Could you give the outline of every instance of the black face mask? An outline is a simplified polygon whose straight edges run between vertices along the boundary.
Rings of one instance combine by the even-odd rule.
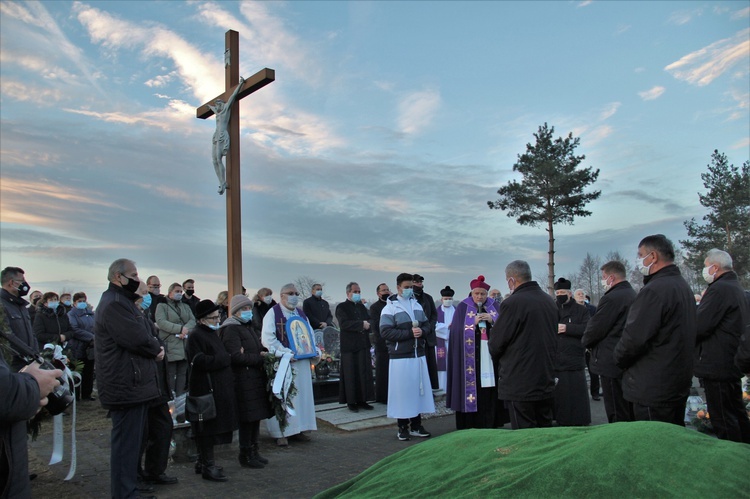
[[[381,299],[379,300],[386,301],[389,295],[390,294],[381,294],[379,298]]]
[[[188,297],[192,297],[194,293],[194,290],[187,290],[187,288],[184,292]]]
[[[413,289],[414,294],[417,296],[421,296],[423,293],[423,288],[421,287],[414,286]]]
[[[33,305],[37,305],[38,303],[41,299],[41,297],[38,297],[34,299],[33,298],[32,303]]]
[[[24,280],[19,286],[17,289],[18,295],[18,297],[22,297],[26,296],[29,292],[30,291],[30,287],[28,283]]]
[[[128,281],[125,285],[121,286],[124,287],[122,288],[132,293],[136,293],[140,285],[140,281],[138,280],[133,279],[127,276],[123,275]]]
[[[562,305],[566,303],[567,302],[569,298],[567,294],[563,295],[557,295],[556,297],[558,304]]]

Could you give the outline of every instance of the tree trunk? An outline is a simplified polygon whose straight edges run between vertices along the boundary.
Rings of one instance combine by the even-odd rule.
[[[547,230],[549,235],[548,266],[548,293],[552,295],[554,294],[555,271],[554,254],[554,239],[553,224],[552,220],[548,220],[548,228]]]

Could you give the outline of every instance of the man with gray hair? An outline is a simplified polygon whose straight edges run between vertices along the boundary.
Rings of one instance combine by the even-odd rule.
[[[112,421],[110,474],[111,482],[111,498],[129,498],[137,495],[137,473],[140,450],[149,404],[160,395],[157,379],[157,361],[164,359],[164,350],[154,336],[145,316],[138,309],[134,302],[141,296],[137,294],[140,281],[135,263],[127,259],[117,259],[110,265],[108,273],[109,287],[102,295],[97,308],[94,329],[96,338],[95,345],[95,360],[97,368],[97,383],[99,398],[103,408],[108,409]]]
[[[555,359],[557,347],[558,312],[554,301],[532,278],[530,267],[526,261],[517,260],[509,263],[505,270],[506,281],[512,294],[501,302],[499,317],[492,328],[489,338],[489,350],[493,357],[498,359],[499,367],[497,375],[498,399],[503,400],[510,414],[512,429],[552,426],[555,380]]]
[[[373,406],[366,402],[374,398],[370,352],[369,334],[371,327],[370,318],[367,308],[362,304],[360,286],[355,282],[350,282],[346,287],[347,300],[337,306],[335,312],[340,330],[341,372],[339,388],[339,403],[347,405],[350,411],[357,412],[361,409],[372,410]]]
[[[644,276],[644,286],[637,295],[630,308],[621,338],[614,350],[613,356],[618,367],[624,370],[622,385],[624,398],[633,403],[633,414],[636,421],[659,421],[684,426],[685,406],[692,382],[693,370],[693,352],[696,334],[696,308],[692,291],[674,263],[675,252],[672,242],[662,234],[646,236],[638,245],[638,258],[635,266]]]
[[[718,438],[750,444],[750,423],[742,398],[741,378],[743,374],[734,363],[734,357],[738,349],[740,339],[750,321],[750,311],[737,275],[733,269],[731,256],[726,252],[719,249],[710,249],[704,261],[703,278],[708,282],[708,287],[697,310],[697,330],[694,375],[702,379],[712,424]]]

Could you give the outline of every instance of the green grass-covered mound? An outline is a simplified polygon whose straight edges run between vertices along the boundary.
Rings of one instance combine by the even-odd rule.
[[[627,498],[681,497],[722,498],[749,497],[748,470],[750,463],[750,445],[721,441],[700,433],[664,423],[635,422],[578,428],[551,428],[515,431],[499,430],[468,430],[452,433],[420,443],[382,460],[358,476],[320,494],[315,498],[350,497],[509,497],[558,498],[564,497]]]

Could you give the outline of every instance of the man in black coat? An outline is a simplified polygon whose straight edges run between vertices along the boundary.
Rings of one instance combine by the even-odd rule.
[[[102,295],[96,311],[95,330],[95,360],[97,368],[97,382],[99,398],[103,408],[108,409],[112,421],[110,474],[111,482],[111,496],[116,498],[136,496],[138,462],[148,406],[161,394],[157,383],[156,362],[164,359],[164,349],[153,335],[146,318],[138,309],[134,302],[140,296],[136,293],[140,283],[135,263],[127,259],[118,259],[111,264],[108,271],[109,288]]]
[[[339,304],[336,308],[336,317],[338,321],[340,330],[341,376],[339,387],[339,403],[346,403],[349,409],[354,412],[358,412],[360,408],[370,410],[374,407],[366,402],[373,395],[369,337],[370,325],[370,318],[367,309],[361,301],[361,290],[359,285],[353,281],[346,285],[347,300]]]
[[[609,423],[633,420],[632,405],[623,397],[622,386],[622,371],[614,362],[613,351],[621,336],[630,307],[637,295],[626,278],[626,271],[624,265],[615,259],[604,264],[601,268],[603,286],[606,292],[599,302],[596,312],[588,322],[582,340],[583,346],[592,350],[589,365],[591,373],[600,376],[604,399],[605,409]]]
[[[371,320],[371,336],[375,345],[375,401],[386,404],[388,399],[388,387],[389,357],[388,348],[385,340],[380,334],[380,316],[383,309],[386,306],[387,300],[391,293],[386,283],[382,283],[377,286],[376,291],[378,296],[378,300],[370,306],[369,313]]]
[[[7,322],[13,334],[34,351],[39,351],[38,342],[34,333],[28,310],[29,303],[23,297],[27,295],[31,287],[26,281],[23,269],[16,267],[6,267],[0,273],[0,280],[2,287],[0,291],[0,302],[4,308]],[[26,363],[18,356],[14,355],[12,362],[12,371],[19,371]]]
[[[693,374],[693,352],[696,334],[696,308],[693,294],[674,262],[674,248],[670,240],[659,234],[645,237],[639,244],[637,267],[644,276],[644,286],[637,295],[630,309],[622,336],[614,351],[615,362],[623,371],[623,391],[625,399],[633,403],[634,419],[668,422],[684,427],[684,414]]]
[[[312,286],[311,291],[312,295],[303,301],[303,311],[307,317],[313,329],[318,330],[333,325],[333,318],[330,309],[330,305],[326,300],[322,298],[323,292],[322,285],[317,283]]]
[[[413,274],[413,282],[414,296],[422,307],[429,322],[430,328],[430,332],[425,332],[424,338],[426,343],[426,349],[425,353],[431,385],[434,391],[439,389],[436,352],[437,336],[436,338],[437,311],[435,301],[432,296],[424,292],[423,285],[424,277],[418,274]]]
[[[702,379],[712,424],[718,438],[750,444],[750,422],[742,398],[741,378],[743,374],[734,364],[734,358],[738,350],[740,338],[750,321],[750,310],[737,276],[733,269],[731,256],[726,252],[719,249],[710,249],[704,261],[703,277],[708,283],[708,287],[697,310],[697,339],[694,374]]]
[[[201,301],[198,297],[194,295],[195,287],[195,281],[192,279],[186,279],[182,284],[184,292],[182,299],[183,302],[189,305],[194,316],[196,314],[196,310],[197,304]]]
[[[510,263],[505,270],[506,279],[512,294],[501,302],[499,318],[492,328],[489,340],[489,349],[493,357],[498,359],[498,399],[504,400],[510,414],[512,429],[551,426],[555,384],[554,363],[557,346],[556,336],[558,315],[554,301],[532,279],[530,267],[526,261],[517,260]]]

